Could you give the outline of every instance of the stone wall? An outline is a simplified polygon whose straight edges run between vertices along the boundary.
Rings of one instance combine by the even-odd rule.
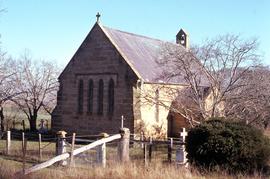
[[[137,78],[125,61],[110,42],[97,23],[92,29],[71,60],[59,78],[60,86],[57,99],[57,105],[52,116],[52,127],[53,131],[61,130],[65,130],[69,132],[75,132],[83,134],[96,134],[101,132],[114,133],[118,133],[121,122],[121,115],[124,115],[125,119],[125,127],[129,127],[132,133],[134,128],[133,99],[133,90],[136,86]],[[98,83],[101,78],[104,82],[104,96],[103,115],[97,115],[97,105]],[[108,115],[108,85],[110,79],[113,79],[115,84],[114,95],[114,111],[113,115]],[[93,100],[93,113],[91,114],[87,112],[87,104],[88,82],[90,78],[94,81]],[[83,111],[80,115],[78,112],[78,88],[79,80],[83,80],[84,84],[83,93]]]

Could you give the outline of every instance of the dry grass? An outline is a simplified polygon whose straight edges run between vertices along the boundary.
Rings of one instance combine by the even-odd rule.
[[[253,176],[232,176],[223,171],[218,172],[205,175],[200,174],[197,170],[189,169],[179,166],[162,162],[166,157],[165,151],[154,152],[154,157],[151,163],[146,167],[142,161],[142,149],[131,148],[130,154],[131,156],[132,162],[123,164],[115,163],[115,156],[116,152],[114,147],[107,147],[107,153],[108,163],[105,169],[99,166],[95,166],[81,163],[79,158],[77,158],[78,162],[75,168],[59,167],[55,165],[50,167],[26,176],[16,176],[16,178],[30,178],[35,179],[37,178],[41,179],[45,178],[70,179],[98,178],[113,178],[129,179],[138,178],[160,179],[183,178],[187,179],[192,178],[229,178],[263,178],[260,174],[256,174]],[[13,141],[11,155],[5,156],[3,153],[4,145],[5,141],[0,141],[0,178],[14,178],[14,174],[22,169],[21,148],[21,141]],[[26,165],[26,169],[38,162],[37,152],[38,146],[36,142],[29,142],[28,147]],[[43,161],[54,155],[55,145],[52,144],[43,151],[49,154],[45,155]],[[90,153],[95,151],[89,151]]]
[[[21,162],[22,160],[22,145],[21,141],[17,141],[13,140],[11,142],[11,148],[10,155],[8,156],[4,155],[5,151],[6,141],[4,140],[0,140],[0,157]],[[38,142],[32,141],[28,141],[27,144],[27,157],[26,159],[28,163],[35,163],[39,162],[39,153]],[[55,143],[42,142],[42,146],[46,147],[42,150],[42,161],[45,161],[51,158],[55,155]]]
[[[68,178],[82,178],[80,179],[87,178],[122,178],[120,179],[145,178],[193,178],[190,173],[186,170],[182,168],[178,168],[172,165],[165,166],[161,164],[154,164],[145,168],[143,164],[135,163],[131,163],[121,164],[113,163],[115,164],[108,165],[105,169],[99,166],[93,167],[81,167],[71,168],[55,167],[51,167],[29,175],[24,177],[18,177],[21,178],[38,178],[42,179],[53,178],[61,179]],[[0,159],[0,178],[12,178],[15,172],[21,169],[21,163],[17,162]]]
[[[178,169],[175,167],[169,166],[155,165],[148,167],[144,167],[144,165],[136,163],[132,163],[120,164],[115,163],[111,165],[110,165],[105,169],[101,167],[90,167],[66,169],[62,170],[62,172],[57,172],[57,177],[60,178],[105,178],[126,179],[139,178],[137,179],[146,178],[152,179],[157,178],[191,178],[191,176],[185,176],[185,173],[183,169]],[[37,173],[35,177],[42,178],[44,175]],[[51,176],[47,176],[43,178],[51,178]]]
[[[242,178],[263,178],[258,174],[251,176],[231,176],[223,172],[208,174],[206,176],[202,176],[200,173],[195,170],[191,171],[182,167],[174,165],[170,165],[161,163],[152,163],[149,166],[145,167],[143,163],[134,162],[130,162],[125,164],[113,163],[104,168],[97,166],[93,167],[86,167],[88,166],[74,168],[52,167],[36,172],[26,176],[18,176],[15,178],[40,179],[56,178],[59,179],[87,179],[85,178],[97,179],[101,178],[108,179],[106,178],[115,179],[140,179],[144,178],[151,179],[169,179],[173,178],[184,179],[219,178],[225,179]],[[12,161],[4,160],[0,158],[0,178],[14,178],[14,173],[21,169],[21,163]]]

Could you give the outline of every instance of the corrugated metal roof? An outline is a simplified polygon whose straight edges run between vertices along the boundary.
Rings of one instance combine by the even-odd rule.
[[[147,82],[159,82],[158,78],[161,74],[163,69],[157,64],[157,60],[161,54],[162,46],[163,48],[164,43],[169,43],[163,41],[147,37],[118,30],[102,26],[103,30],[105,30],[107,35],[109,35],[109,37],[121,52],[124,56],[125,60],[128,61],[133,69]],[[173,82],[179,83],[183,83],[182,79],[181,81]]]

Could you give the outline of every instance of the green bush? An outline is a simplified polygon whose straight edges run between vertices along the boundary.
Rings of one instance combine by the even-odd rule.
[[[231,122],[227,122],[223,120],[219,119],[212,119],[197,126],[189,131],[186,143],[187,157],[190,163],[195,166],[200,168],[212,171],[212,170],[219,169],[226,170],[231,173],[252,173],[258,171],[260,171],[266,167],[269,159],[270,153],[270,143],[268,138],[263,135],[262,131],[251,126],[241,123]]]

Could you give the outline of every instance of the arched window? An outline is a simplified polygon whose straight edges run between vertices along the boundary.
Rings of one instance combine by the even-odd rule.
[[[110,79],[109,83],[108,92],[108,114],[111,115],[113,114],[114,110],[114,83],[113,79]]]
[[[79,80],[78,91],[78,113],[82,113],[83,111],[83,80],[81,80],[83,79]]]
[[[99,80],[98,96],[98,114],[101,115],[103,114],[103,96],[104,84],[102,79]]]
[[[155,114],[156,122],[159,122],[159,103],[160,105],[159,100],[159,91],[158,88],[155,92]]]
[[[92,79],[90,79],[88,83],[88,113],[92,114],[93,110],[93,92],[94,84]]]

